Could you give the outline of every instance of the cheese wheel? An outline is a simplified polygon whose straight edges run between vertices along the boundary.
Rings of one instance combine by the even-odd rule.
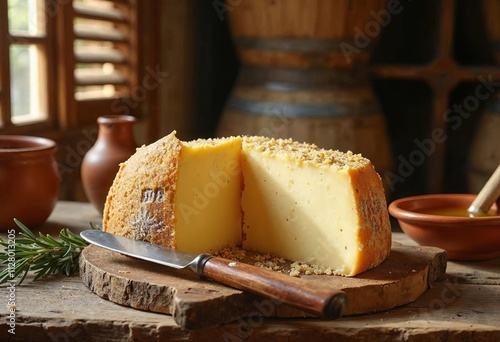
[[[130,159],[122,163],[107,197],[103,220],[103,231],[147,241],[193,253],[213,253],[228,246],[239,245],[246,249],[329,268],[332,274],[352,276],[378,265],[388,256],[391,244],[391,231],[384,191],[380,177],[369,160],[353,153],[321,149],[314,145],[287,140],[258,137],[233,137],[182,142],[172,133],[150,145],[141,147]]]

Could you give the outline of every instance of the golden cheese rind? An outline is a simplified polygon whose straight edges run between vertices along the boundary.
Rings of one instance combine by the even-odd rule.
[[[103,231],[135,239],[147,241],[175,249],[175,231],[174,202],[177,182],[179,162],[179,155],[183,144],[176,136],[175,131],[152,144],[138,148],[135,154],[129,158],[126,162],[122,163],[108,194],[103,214]]]
[[[356,172],[350,170],[349,172],[352,182],[357,185],[355,191],[363,195],[358,197],[357,205],[361,223],[358,238],[361,241],[366,241],[362,253],[359,254],[359,258],[355,268],[352,271],[352,275],[358,274],[364,271],[375,267],[382,263],[390,253],[392,240],[390,220],[388,215],[385,195],[383,191],[383,185],[381,179],[371,163]]]

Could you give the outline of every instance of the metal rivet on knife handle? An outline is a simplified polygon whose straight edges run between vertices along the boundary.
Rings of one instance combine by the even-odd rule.
[[[243,263],[239,263],[235,266],[230,266],[231,260],[217,257],[212,257],[205,262],[202,272],[203,276],[238,289],[247,291],[280,301],[317,316],[329,319],[335,319],[341,317],[345,310],[347,303],[347,296],[343,291],[324,287],[308,281]]]

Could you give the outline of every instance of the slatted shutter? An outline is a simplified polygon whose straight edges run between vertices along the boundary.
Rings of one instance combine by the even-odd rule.
[[[59,51],[59,95],[60,123],[63,128],[70,128],[85,124],[95,123],[96,118],[102,115],[125,114],[123,107],[127,107],[126,114],[138,114],[139,104],[131,95],[138,83],[137,38],[137,7],[136,0],[69,0],[59,6],[60,14],[58,19]]]

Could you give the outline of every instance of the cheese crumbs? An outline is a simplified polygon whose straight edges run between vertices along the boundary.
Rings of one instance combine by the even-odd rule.
[[[230,246],[214,253],[213,255],[216,256],[232,260],[245,263],[262,268],[296,277],[303,275],[341,275],[342,270],[334,270],[330,268],[314,265],[299,261],[290,261],[283,258],[276,257],[269,254],[261,254],[256,252],[245,250],[240,247]]]

